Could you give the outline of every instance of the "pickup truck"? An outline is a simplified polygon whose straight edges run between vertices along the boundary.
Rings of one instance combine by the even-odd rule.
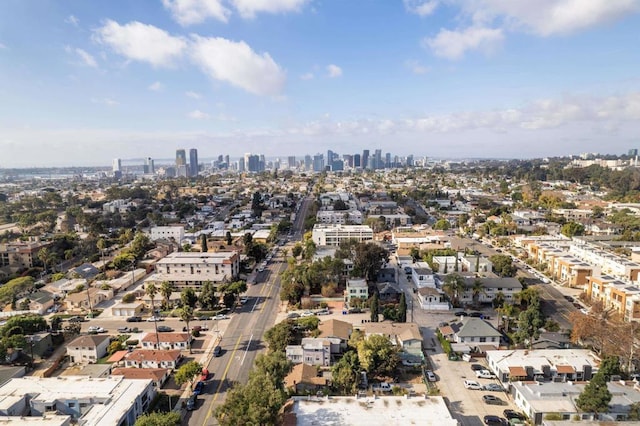
[[[391,392],[392,390],[392,386],[388,383],[378,383],[380,384],[375,384],[371,387],[374,392],[378,391],[385,392]]]

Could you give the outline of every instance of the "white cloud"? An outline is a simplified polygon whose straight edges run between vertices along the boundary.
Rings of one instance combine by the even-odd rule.
[[[98,65],[94,57],[90,54],[84,50],[77,47],[74,51],[80,58],[85,65],[91,67],[96,68],[99,66]]]
[[[72,25],[76,27],[78,27],[79,23],[79,19],[73,15],[70,15],[66,18],[65,18],[64,22]]]
[[[210,118],[210,114],[203,112],[199,110],[193,110],[187,114],[188,117],[192,119],[199,120],[206,120]]]
[[[158,92],[163,90],[164,89],[164,85],[161,82],[157,81],[148,86],[148,90]]]
[[[180,25],[185,26],[202,23],[210,17],[222,22],[227,22],[231,12],[228,8],[224,6],[222,0],[162,0],[164,7],[170,11],[173,17]]]
[[[101,104],[109,106],[115,106],[119,105],[119,102],[111,98],[93,98],[92,97],[91,102],[97,104]]]
[[[201,99],[202,97],[203,96],[199,93],[192,91],[189,91],[185,92],[185,95],[190,98],[195,99]]]
[[[133,60],[149,63],[154,66],[171,66],[177,58],[179,58],[187,47],[187,43],[183,38],[172,36],[162,29],[135,21],[122,25],[108,19],[103,26],[94,31],[94,39],[100,43],[108,46],[115,52]]]
[[[424,74],[430,71],[430,67],[425,66],[420,63],[420,62],[413,60],[408,60],[406,61],[405,62],[405,66],[415,74]]]
[[[312,80],[314,78],[314,74],[310,72],[308,73],[302,74],[300,77],[301,80]]]
[[[342,70],[339,66],[332,64],[331,64],[326,67],[326,69],[328,73],[328,77],[333,78],[334,78],[338,77],[342,75]]]
[[[276,95],[281,93],[286,79],[286,75],[282,68],[274,61],[268,53],[257,54],[244,41],[236,42],[222,38],[207,38],[193,35],[193,41],[191,55],[193,61],[208,75],[214,79],[227,82],[234,86],[241,88],[251,93],[259,95]]]
[[[452,31],[445,29],[440,30],[436,37],[423,40],[424,45],[430,48],[436,56],[438,56],[453,60],[462,58],[467,51],[472,50],[479,50],[487,53],[491,53],[501,45],[504,38],[502,29],[497,29],[481,27],[470,27],[460,31]]]
[[[244,18],[253,18],[258,13],[277,13],[296,12],[300,11],[305,4],[309,2],[309,0],[229,0],[237,10],[240,15]]]
[[[410,12],[418,15],[422,17],[430,15],[433,13],[438,5],[438,0],[403,0],[404,5],[406,9]]]
[[[640,3],[636,0],[547,0],[525,1],[501,0],[460,0],[463,10],[477,22],[481,21],[486,22],[496,18],[502,20],[505,27],[515,29],[522,29],[544,36],[571,33],[586,29],[619,19],[632,13],[640,11]]]

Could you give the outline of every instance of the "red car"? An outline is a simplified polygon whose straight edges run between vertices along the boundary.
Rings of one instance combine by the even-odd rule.
[[[207,368],[203,368],[201,374],[201,376],[200,381],[204,381],[207,380],[209,373],[208,369]]]

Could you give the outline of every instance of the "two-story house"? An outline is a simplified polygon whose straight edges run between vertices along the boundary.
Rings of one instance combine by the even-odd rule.
[[[155,349],[178,350],[187,350],[193,338],[189,333],[148,333],[141,339],[142,349]],[[159,342],[159,348],[157,347]]]
[[[125,367],[146,368],[162,368],[175,369],[183,357],[180,350],[154,350],[138,349],[128,354],[125,359]]]
[[[369,296],[368,285],[365,279],[362,278],[358,279],[348,279],[346,284],[345,297],[345,301],[349,306],[354,298],[355,299],[367,300]]]
[[[86,335],[84,336],[79,336],[67,345],[67,354],[69,357],[71,363],[96,363],[101,358],[107,355],[107,351],[110,341],[109,335]]]

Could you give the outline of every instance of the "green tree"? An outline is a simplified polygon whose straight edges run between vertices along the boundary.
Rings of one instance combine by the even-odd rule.
[[[277,324],[266,332],[264,336],[270,351],[279,351],[284,352],[287,345],[293,344],[294,340],[293,324],[289,321],[284,321]]]
[[[7,319],[5,324],[1,330],[3,335],[6,336],[16,327],[20,328],[22,334],[26,335],[35,333],[46,330],[47,326],[46,320],[42,316],[33,314],[13,316]]]
[[[146,413],[137,418],[134,426],[180,426],[181,420],[180,413],[175,411],[164,413],[156,412],[150,413]]]
[[[259,371],[267,373],[271,377],[281,379],[278,381],[283,381],[285,377],[291,370],[292,364],[286,357],[285,352],[281,351],[269,351],[271,352],[259,354],[255,360],[255,369]]]
[[[398,321],[401,322],[406,322],[407,318],[407,306],[406,297],[404,292],[402,292],[400,298],[398,306]]]
[[[371,335],[358,342],[357,347],[358,359],[362,369],[375,375],[387,375],[392,374],[398,363],[399,359],[396,348],[391,343],[388,338],[382,335]]]
[[[303,248],[301,244],[300,243],[296,243],[292,249],[292,256],[298,258],[296,257],[300,256],[303,250]]]
[[[179,313],[179,318],[183,321],[185,322],[187,330],[189,331],[190,329],[190,322],[194,319],[193,312],[193,308],[187,305],[185,305],[180,308]],[[189,353],[191,353],[191,348],[190,339],[188,343],[189,349]]]
[[[118,340],[115,340],[110,343],[107,351],[109,355],[111,355],[118,351],[123,349],[122,342]]]
[[[377,292],[374,292],[374,293],[370,301],[370,305],[369,305],[371,317],[370,316],[371,322],[378,322],[379,320],[379,298]]]
[[[460,294],[462,294],[466,288],[464,278],[458,274],[454,273],[453,274],[447,275],[445,279],[442,288],[446,295],[447,294],[451,301],[454,306],[458,306],[459,302]]]
[[[201,236],[201,252],[208,252],[207,239],[206,233]]]
[[[514,337],[517,342],[526,342],[529,347],[534,343],[532,342],[540,336],[540,329],[545,323],[544,317],[540,308],[540,301],[538,297],[536,297],[531,302],[525,311],[521,312],[518,318],[518,330]]]
[[[189,361],[181,366],[175,373],[174,378],[177,385],[180,386],[185,383],[189,383],[191,387],[195,380],[201,373],[203,368],[201,364],[195,361]]]
[[[106,265],[104,261],[104,251],[107,247],[106,242],[104,238],[99,238],[96,243],[96,246],[99,250],[101,255],[102,271],[104,272],[106,269]]]
[[[206,281],[202,286],[199,296],[198,300],[202,308],[207,310],[214,309],[218,304],[218,298],[216,295],[216,291],[215,287],[211,281]]]
[[[127,303],[133,303],[136,299],[136,295],[133,293],[126,293],[122,298],[122,302]]]
[[[227,231],[226,234],[226,244],[229,246],[231,246],[233,242],[233,241],[232,237],[231,232]]]
[[[152,306],[152,311],[155,316],[155,303],[154,305],[155,298],[158,292],[158,288],[156,287],[154,283],[150,283],[146,285],[145,290],[145,294],[150,298]]]
[[[332,385],[342,394],[354,394],[357,390],[361,368],[356,351],[350,350],[345,353],[343,357],[338,360],[332,367]]]
[[[476,278],[473,283],[472,287],[471,288],[473,304],[477,306],[481,295],[486,295],[486,291],[483,284],[482,280]]]
[[[180,295],[183,306],[188,306],[192,308],[195,308],[198,298],[193,288],[187,287],[189,288],[185,288],[181,291],[181,295]]]
[[[490,261],[491,261],[493,265],[493,269],[496,274],[502,277],[512,277],[516,275],[517,269],[513,264],[511,256],[499,254],[490,257]]]
[[[433,225],[433,229],[436,230],[449,230],[450,228],[450,223],[445,219],[440,219]]]
[[[609,403],[612,399],[612,395],[608,389],[604,374],[598,371],[593,377],[576,400],[576,404],[580,410],[591,413],[591,412],[596,414],[607,412]]]
[[[159,291],[159,292],[163,299],[163,304],[165,309],[168,309],[170,306],[170,298],[175,288],[173,284],[174,283],[172,283],[168,281],[164,281],[160,284]]]
[[[582,235],[584,234],[584,227],[582,224],[575,222],[566,222],[561,228],[561,233],[567,237],[572,238],[570,237]]]
[[[355,255],[353,260],[354,264],[354,273],[364,277],[367,282],[374,281],[378,273],[384,264],[389,260],[389,252],[375,243],[365,242],[357,245],[355,249]]]

